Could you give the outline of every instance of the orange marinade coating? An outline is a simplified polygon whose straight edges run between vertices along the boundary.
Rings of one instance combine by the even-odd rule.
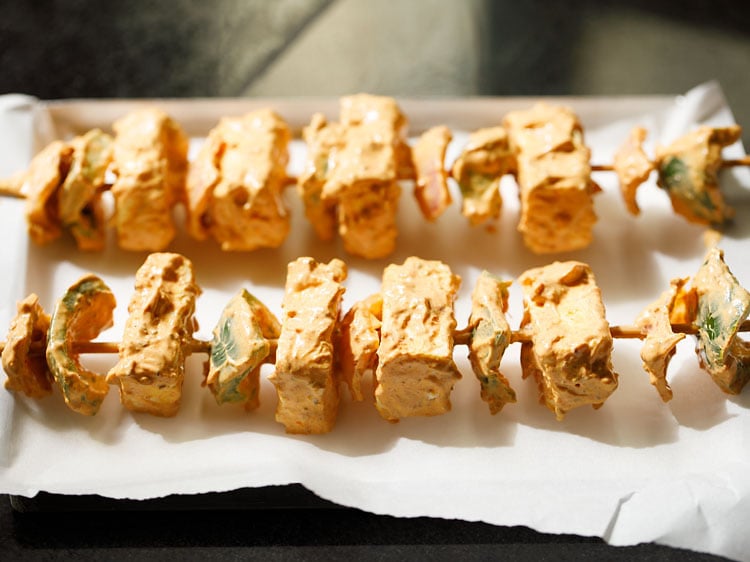
[[[165,249],[177,234],[171,212],[174,205],[186,200],[185,185],[187,166],[188,138],[178,124],[161,110],[154,108],[145,108],[133,112],[115,122],[113,126],[115,133],[113,171],[117,178],[112,187],[115,203],[114,224],[117,230],[118,245],[123,249],[137,251],[159,251]]]
[[[688,282],[688,278],[671,280],[669,289],[643,311],[636,320],[636,326],[646,335],[640,355],[643,362],[643,366],[650,378],[650,383],[655,387],[663,402],[671,400],[673,396],[672,390],[666,379],[668,365],[676,350],[676,345],[685,338],[685,334],[673,332],[670,315],[679,296],[685,293],[684,285]]]
[[[462,214],[469,219],[470,224],[476,226],[499,218],[502,207],[502,197],[499,188],[502,176],[514,168],[513,155],[510,149],[507,131],[502,126],[479,129],[471,133],[466,145],[452,166],[451,174],[459,185],[462,196]]]
[[[275,420],[284,425],[288,433],[299,434],[319,434],[329,432],[335,424],[339,400],[338,380],[334,370],[334,332],[339,320],[341,298],[344,292],[342,284],[347,274],[346,265],[340,260],[334,259],[328,264],[318,262],[312,258],[303,257],[289,263],[284,297],[282,303],[281,332],[277,344],[275,370],[269,379],[276,387],[278,398]]]
[[[52,375],[46,362],[45,354],[39,351],[35,353],[30,346],[36,342],[46,348],[47,334],[50,324],[50,316],[46,314],[39,303],[37,295],[31,294],[17,304],[17,314],[11,323],[5,345],[2,352],[2,365],[8,377],[5,383],[5,389],[13,391],[20,391],[31,398],[42,398],[52,392]]]
[[[693,223],[708,225],[723,225],[734,217],[734,210],[725,201],[719,186],[718,173],[722,163],[722,149],[736,142],[741,136],[741,127],[737,125],[719,128],[703,126],[679,138],[667,147],[657,147],[656,166],[659,173],[657,181],[658,185],[667,191],[674,211]]]
[[[524,378],[532,375],[538,384],[541,401],[561,419],[571,409],[588,404],[598,408],[617,387],[617,376],[612,369],[611,356],[613,341],[606,318],[600,291],[589,266],[579,262],[560,262],[527,271],[519,279],[524,295],[524,316],[520,328],[530,336],[531,341],[522,344],[521,363]]]
[[[129,410],[167,417],[176,415],[180,405],[187,347],[197,326],[193,316],[197,297],[201,291],[195,282],[192,263],[182,255],[171,253],[152,253],[135,275],[135,292],[128,306],[129,315],[125,327],[119,350],[120,359],[107,375],[107,382],[120,384],[122,404]]]
[[[461,278],[452,273],[448,266],[438,261],[431,261],[410,257],[401,265],[389,265],[383,272],[381,341],[378,351],[378,363],[376,375],[375,405],[381,417],[394,422],[404,417],[440,415],[451,409],[450,395],[455,383],[461,376],[453,360],[453,334],[456,324],[453,308]]]
[[[438,126],[430,129],[421,135],[412,150],[416,179],[414,193],[423,216],[429,221],[434,221],[445,211],[452,201],[447,183],[447,173],[444,166],[444,162],[446,150],[452,138],[450,130],[444,126]]]
[[[344,316],[340,325],[337,350],[338,354],[338,364],[342,379],[348,386],[353,399],[361,402],[364,397],[362,391],[362,380],[366,373],[375,369],[377,365],[377,353],[380,343],[380,331],[382,315],[382,296],[378,293],[356,303],[352,307]]]
[[[521,214],[518,230],[522,233],[525,244],[535,253],[549,253],[570,251],[586,247],[592,240],[592,229],[596,220],[592,195],[601,189],[591,180],[590,151],[584,143],[582,127],[576,115],[568,108],[539,103],[529,110],[517,111],[508,114],[504,121],[516,159],[516,177],[520,188]]]
[[[322,115],[315,115],[304,133],[309,148],[305,169],[298,182],[298,187],[306,209],[306,216],[312,221],[319,236],[326,240],[332,238],[335,225],[348,253],[370,259],[383,257],[394,251],[397,236],[396,217],[400,192],[398,180],[414,176],[411,151],[405,139],[406,119],[393,98],[361,94],[342,98],[339,123],[328,123]]]
[[[238,118],[224,118],[209,134],[196,159],[191,165],[188,180],[188,231],[194,237],[201,240],[210,235],[220,243],[222,250],[252,250],[263,247],[278,247],[285,240],[289,230],[289,212],[282,198],[284,188],[288,181],[286,170],[291,133],[286,123],[271,109],[262,109]]]
[[[648,158],[642,148],[642,144],[646,138],[647,132],[643,127],[636,127],[631,130],[630,135],[623,145],[619,148],[614,157],[613,167],[619,179],[621,193],[627,209],[632,215],[638,215],[640,210],[636,200],[636,194],[638,187],[646,181],[654,168],[654,164]]]

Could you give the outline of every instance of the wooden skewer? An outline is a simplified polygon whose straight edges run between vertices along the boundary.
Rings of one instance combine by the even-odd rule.
[[[729,159],[721,161],[721,167],[747,166],[750,166],[750,155],[745,155],[744,157],[737,159]]]
[[[91,341],[73,343],[73,352],[79,354],[92,354],[119,353],[119,342]],[[647,336],[637,327],[632,325],[610,326],[610,332],[613,338],[622,339],[643,339]],[[201,353],[210,354],[211,348],[211,341],[192,339],[186,345],[187,354]],[[454,331],[454,345],[469,345],[473,326],[469,326]],[[525,329],[511,331],[510,343],[531,343],[531,334]],[[672,324],[672,332],[693,335],[698,334],[698,328],[691,324]],[[31,343],[30,349],[32,354],[41,354],[46,350],[39,342]],[[750,319],[741,325],[739,331],[746,332],[750,331]],[[273,353],[276,348],[278,340],[270,338],[269,342]],[[4,348],[7,342],[0,342],[0,353]]]
[[[724,168],[740,166],[750,166],[750,154],[738,159],[728,159],[722,160],[720,166]],[[591,164],[591,172],[610,171],[614,171],[614,166],[610,164]]]
[[[6,178],[0,178],[0,196],[7,196],[17,198],[24,198],[26,197],[22,190],[24,181],[23,180],[26,172],[22,171]]]
[[[16,181],[14,176],[4,179],[0,179],[0,196],[11,197],[21,199],[26,199],[26,194],[21,191],[21,184]],[[750,166],[750,155],[745,156],[737,159],[727,159],[721,161],[721,168],[741,166]],[[605,171],[610,172],[615,170],[613,164],[591,164],[590,168],[592,172],[598,172]],[[284,188],[292,186],[296,184],[297,178],[293,176],[287,176],[283,186]],[[447,173],[448,177],[452,177],[452,170],[448,168]]]
[[[12,185],[7,185],[1,182],[0,183],[0,196],[11,197],[19,199],[25,199],[26,195],[19,190],[15,189]]]
[[[614,166],[610,164],[606,164],[596,165],[592,164],[591,167],[591,171],[593,172],[606,171],[614,171]]]

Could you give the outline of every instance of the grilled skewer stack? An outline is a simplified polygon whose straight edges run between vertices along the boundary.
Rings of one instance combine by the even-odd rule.
[[[734,215],[719,190],[718,171],[725,166],[750,164],[749,159],[722,160],[720,151],[740,138],[740,126],[720,128],[702,127],[659,150],[652,162],[641,149],[646,131],[637,127],[618,151],[612,165],[592,166],[579,119],[570,109],[542,104],[506,115],[502,125],[475,131],[448,171],[443,164],[452,133],[442,125],[426,131],[411,148],[406,140],[408,120],[393,99],[363,94],[342,98],[339,122],[330,122],[317,113],[303,132],[308,151],[304,168],[298,179],[287,176],[290,129],[280,116],[268,109],[222,120],[209,134],[194,162],[187,162],[188,139],[178,124],[158,109],[141,109],[115,122],[113,137],[96,129],[69,141],[55,141],[36,156],[26,172],[0,183],[0,191],[26,196],[30,238],[40,244],[48,243],[69,229],[81,250],[103,249],[107,220],[102,203],[103,192],[111,190],[115,201],[111,222],[117,230],[119,247],[127,250],[164,251],[176,235],[172,207],[182,203],[187,209],[187,233],[197,240],[213,238],[223,250],[245,251],[282,245],[290,229],[290,217],[282,191],[295,182],[308,218],[320,239],[332,240],[338,232],[347,253],[368,258],[384,258],[394,250],[397,238],[396,219],[402,180],[413,180],[415,196],[425,219],[434,222],[451,203],[449,177],[458,183],[462,199],[462,211],[472,225],[488,224],[497,219],[503,204],[498,186],[505,173],[516,177],[521,203],[519,230],[527,247],[537,254],[565,252],[589,246],[596,218],[593,197],[600,189],[591,178],[592,171],[615,170],[627,209],[637,215],[636,190],[657,169],[657,184],[668,192],[675,212],[696,223],[720,228]]]
[[[617,387],[618,377],[610,361],[614,337],[644,338],[641,356],[651,381],[665,402],[671,398],[666,369],[678,343],[687,334],[695,335],[700,363],[724,393],[738,394],[750,378],[750,350],[738,336],[750,311],[750,293],[743,289],[724,263],[722,251],[714,247],[693,279],[675,279],[668,290],[641,314],[633,327],[609,326],[593,272],[586,264],[577,261],[557,262],[525,272],[518,278],[524,295],[524,316],[518,330],[512,330],[506,318],[510,283],[483,272],[474,287],[469,325],[457,330],[453,307],[461,280],[445,263],[410,257],[402,264],[385,267],[381,291],[355,304],[343,315],[341,304],[347,270],[341,259],[322,264],[308,257],[289,263],[280,319],[244,289],[227,303],[209,341],[196,340],[195,302],[200,293],[189,259],[174,253],[152,253],[138,271],[123,338],[119,344],[92,342],[112,322],[115,297],[105,283],[95,275],[86,275],[71,286],[49,317],[32,294],[19,304],[2,353],[7,389],[40,399],[58,388],[69,408],[90,416],[98,411],[112,383],[118,386],[122,403],[128,410],[172,417],[179,409],[188,353],[209,353],[203,380],[219,404],[234,403],[257,409],[262,364],[275,363],[271,380],[278,394],[276,418],[291,433],[325,433],[334,428],[342,384],[347,385],[354,400],[364,400],[363,377],[373,373],[373,403],[384,420],[395,421],[406,417],[439,415],[451,410],[450,393],[461,375],[452,357],[455,345],[468,345],[471,367],[480,384],[480,393],[493,415],[515,400],[515,393],[499,366],[508,344],[521,342],[521,373],[536,380],[541,400],[560,420],[570,409],[589,404],[599,408]],[[79,363],[80,353],[119,352],[119,362],[106,374],[92,372]]]

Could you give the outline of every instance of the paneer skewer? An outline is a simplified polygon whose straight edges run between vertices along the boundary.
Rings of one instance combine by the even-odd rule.
[[[658,185],[668,193],[675,211],[691,222],[716,227],[730,222],[734,212],[719,192],[718,171],[727,166],[750,165],[750,157],[723,161],[720,150],[738,140],[741,127],[702,127],[659,149],[652,161],[641,148],[647,132],[638,126],[615,155],[614,164],[591,166],[580,120],[570,108],[540,103],[530,109],[510,112],[500,125],[473,131],[462,151],[450,167],[443,161],[453,134],[444,126],[430,127],[410,147],[406,137],[408,120],[393,98],[360,94],[341,98],[339,122],[331,122],[317,113],[302,133],[307,147],[305,166],[296,183],[308,219],[319,239],[330,241],[339,233],[346,253],[373,260],[393,253],[398,236],[396,220],[403,180],[414,180],[414,195],[425,220],[436,221],[451,203],[450,176],[458,185],[463,213],[472,225],[493,225],[503,208],[499,182],[507,173],[515,176],[522,208],[518,228],[527,247],[537,254],[571,252],[591,244],[596,215],[592,196],[600,190],[591,178],[591,171],[613,170],[617,172],[625,205],[631,214],[639,214],[636,192],[656,168]],[[129,251],[162,251],[169,245],[178,231],[171,211],[178,203],[187,205],[187,233],[198,241],[213,237],[225,251],[246,251],[282,245],[290,231],[290,216],[281,191],[295,181],[286,171],[291,133],[284,120],[270,109],[257,110],[242,117],[223,119],[210,133],[188,171],[186,135],[175,121],[156,108],[142,108],[114,122],[115,139],[96,129],[67,142],[55,141],[32,160],[28,170],[0,182],[0,194],[26,198],[29,234],[34,242],[45,245],[69,229],[81,250],[103,250],[107,225],[101,193],[111,189],[116,204],[110,221],[117,230],[118,246]]]
[[[468,345],[470,364],[480,384],[480,395],[494,415],[515,400],[515,393],[499,366],[508,345],[521,342],[521,365],[524,377],[533,376],[539,388],[541,401],[560,419],[573,408],[588,404],[599,407],[618,386],[611,360],[613,338],[644,338],[643,365],[664,402],[672,397],[665,373],[676,344],[688,333],[696,336],[699,362],[724,393],[738,394],[750,379],[750,350],[737,333],[750,330],[750,293],[743,289],[724,263],[722,252],[714,247],[691,282],[681,278],[637,319],[635,326],[608,326],[600,293],[589,266],[576,261],[558,262],[525,272],[519,279],[524,293],[524,317],[518,330],[511,330],[506,318],[508,283],[483,272],[474,287],[469,325],[457,330],[453,305],[460,280],[445,263],[414,258],[385,268],[381,292],[355,304],[341,319],[340,307],[347,267],[337,258],[326,264],[305,257],[290,263],[281,319],[246,291],[242,291],[225,306],[211,341],[196,340],[193,313],[199,292],[190,261],[178,254],[152,253],[136,275],[136,293],[131,302],[123,343],[90,342],[111,323],[114,297],[102,280],[90,273],[71,286],[50,319],[33,294],[20,304],[1,355],[8,378],[6,388],[39,399],[58,387],[69,407],[80,414],[95,415],[112,384],[119,384],[122,404],[130,410],[168,417],[177,414],[183,385],[185,357],[191,353],[209,353],[204,382],[219,403],[240,403],[250,410],[258,407],[260,366],[275,363],[272,381],[278,392],[277,420],[291,433],[316,434],[329,432],[335,423],[341,382],[349,386],[354,400],[364,400],[363,377],[373,374],[373,405],[387,421],[449,412],[451,390],[461,376],[452,358],[455,345]],[[78,360],[81,353],[120,352],[120,360],[106,376],[87,370]]]

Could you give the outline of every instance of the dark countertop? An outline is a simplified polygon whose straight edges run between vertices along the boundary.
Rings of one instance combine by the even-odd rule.
[[[596,538],[538,533],[526,527],[500,527],[482,523],[426,518],[403,519],[370,514],[359,510],[338,507],[317,498],[299,486],[293,486],[197,496],[177,496],[143,502],[110,500],[93,496],[70,498],[43,494],[32,500],[14,498],[14,510],[10,501],[0,501],[0,556],[4,560],[16,559],[31,560],[74,556],[78,559],[139,560],[164,559],[166,555],[186,560],[224,559],[395,560],[418,559],[606,560],[697,561],[724,560],[714,556],[650,544],[627,547],[613,547]]]

